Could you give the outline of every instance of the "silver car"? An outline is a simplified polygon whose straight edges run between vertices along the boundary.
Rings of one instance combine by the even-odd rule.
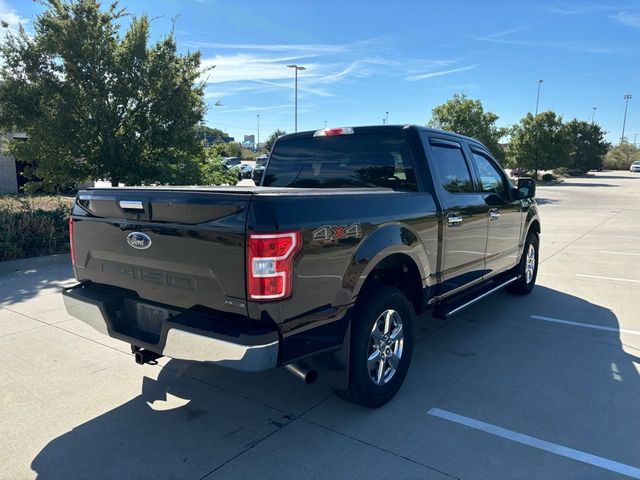
[[[640,172],[640,160],[637,160],[632,163],[629,169],[631,173],[632,172]]]

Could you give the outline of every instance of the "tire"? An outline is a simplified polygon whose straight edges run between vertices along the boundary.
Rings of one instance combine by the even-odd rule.
[[[407,374],[411,360],[413,348],[413,321],[414,313],[412,305],[400,290],[392,287],[378,287],[368,292],[358,303],[352,324],[349,372],[349,386],[347,391],[335,391],[341,398],[369,408],[377,408],[389,401],[399,390]],[[380,341],[384,342],[381,350]]]
[[[511,293],[523,295],[529,294],[534,289],[538,271],[539,245],[539,238],[536,233],[530,232],[527,237],[524,247],[521,261],[514,271],[521,277],[517,280],[507,285],[506,290]]]

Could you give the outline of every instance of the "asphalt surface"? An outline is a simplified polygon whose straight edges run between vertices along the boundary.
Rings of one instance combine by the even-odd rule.
[[[640,478],[640,174],[605,172],[537,189],[542,218],[541,263],[537,286],[530,296],[519,297],[500,292],[446,322],[426,317],[420,319],[412,367],[401,391],[392,402],[377,410],[366,410],[339,400],[323,382],[308,387],[283,370],[251,375],[162,358],[158,365],[137,366],[126,344],[106,338],[65,313],[59,291],[61,286],[73,283],[67,257],[29,260],[18,264],[0,264],[0,479],[178,478],[185,479],[414,478],[435,479],[542,478],[583,479]]]

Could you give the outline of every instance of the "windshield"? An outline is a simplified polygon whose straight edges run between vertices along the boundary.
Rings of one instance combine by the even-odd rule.
[[[401,134],[359,134],[325,137],[312,137],[283,140],[277,142],[271,155],[263,185],[276,187],[329,188],[382,187],[398,190],[417,190],[411,155],[405,139]]]

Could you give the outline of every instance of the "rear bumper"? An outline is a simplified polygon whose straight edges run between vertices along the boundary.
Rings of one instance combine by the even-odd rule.
[[[171,310],[171,307],[161,306],[170,311],[173,315],[162,321],[155,332],[140,329],[135,318],[137,304],[151,304],[121,293],[98,288],[89,284],[80,284],[73,287],[62,289],[65,306],[69,314],[89,325],[101,333],[160,354],[176,359],[207,362],[242,371],[261,371],[276,367],[278,363],[279,342],[279,334],[276,328],[248,325],[242,322],[189,310],[183,311]]]

